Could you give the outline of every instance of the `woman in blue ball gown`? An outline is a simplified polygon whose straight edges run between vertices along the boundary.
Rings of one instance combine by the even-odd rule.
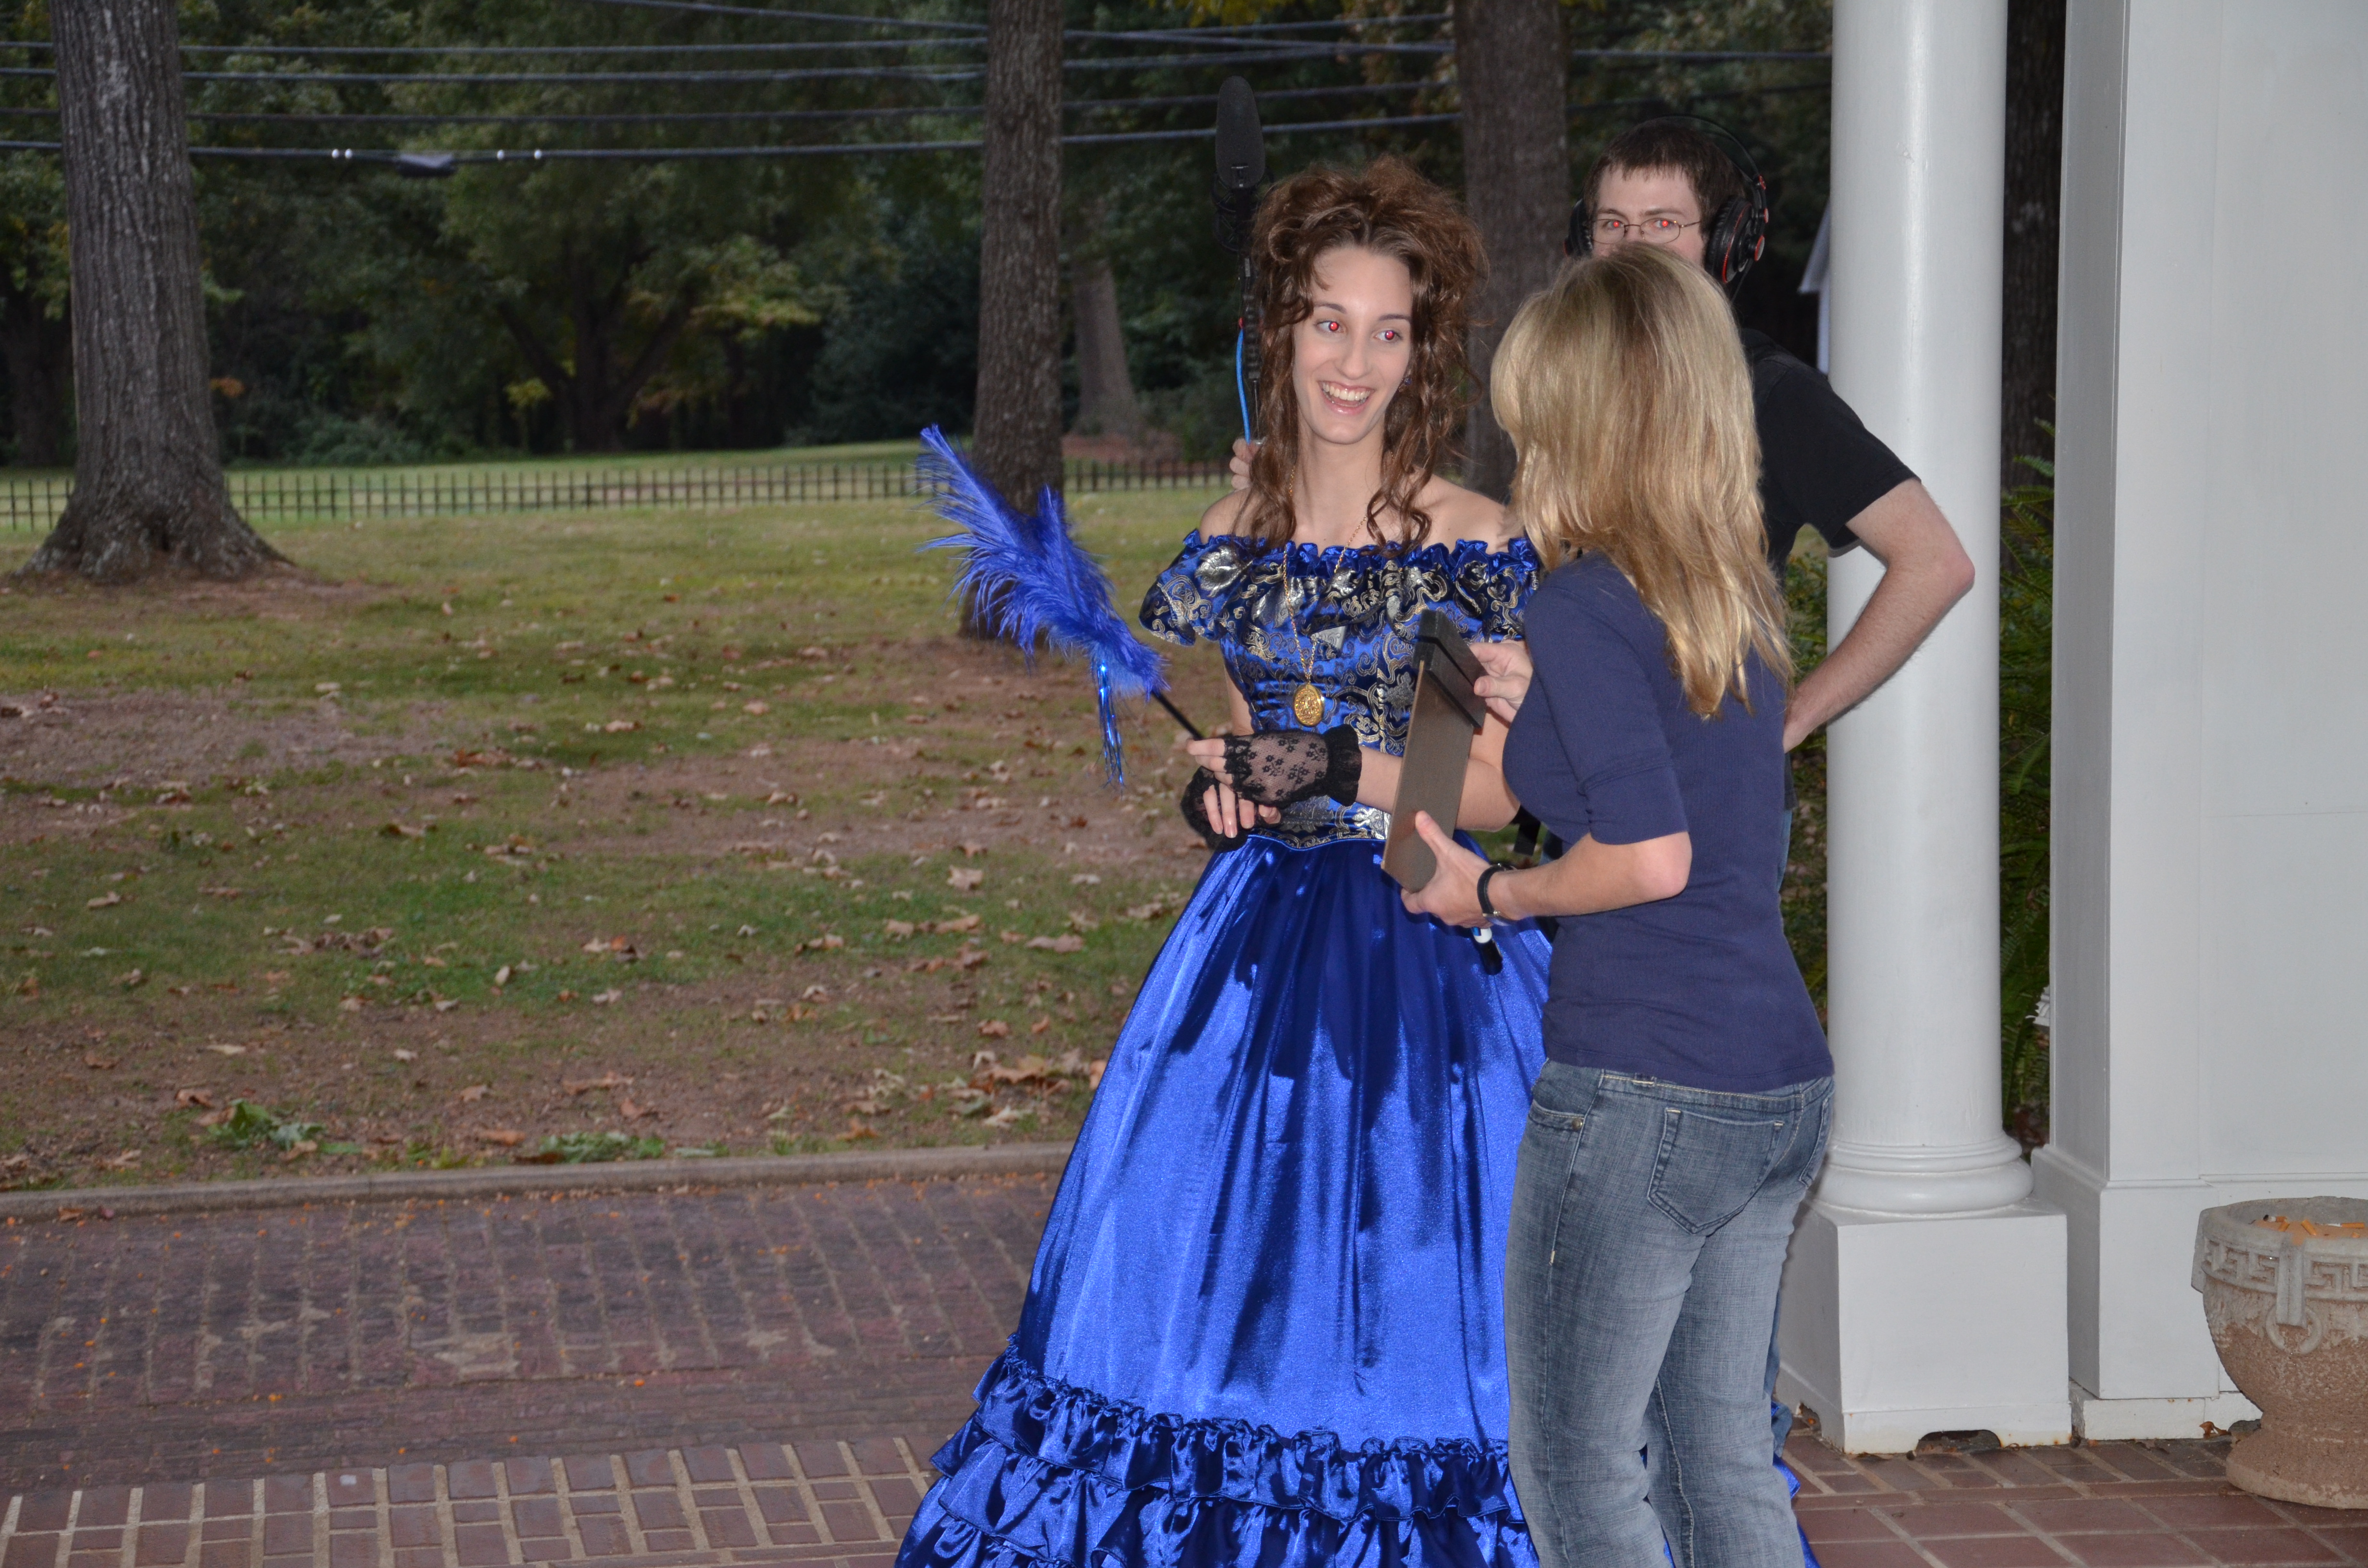
[[[979,1411],[934,1458],[940,1473],[902,1545],[900,1568],[1537,1568],[1508,1471],[1502,1257],[1516,1157],[1537,1071],[1549,943],[1531,927],[1498,927],[1502,972],[1487,974],[1469,936],[1406,912],[1379,863],[1413,691],[1413,627],[1425,608],[1446,612],[1468,640],[1514,638],[1540,562],[1496,504],[1435,477],[1460,413],[1467,299],[1482,266],[1477,235],[1452,200],[1401,163],[1384,159],[1353,174],[1316,170],[1280,185],[1263,204],[1254,239],[1263,290],[1261,430],[1248,488],[1216,504],[1145,597],[1144,624],[1163,640],[1215,644],[1231,678],[1234,740],[1200,743],[1184,811],[1216,853],[1124,1023],[1051,1210],[1016,1335],[979,1384]],[[1475,741],[1461,820],[1499,825],[1515,811],[1497,767],[1505,729],[1496,719]]]

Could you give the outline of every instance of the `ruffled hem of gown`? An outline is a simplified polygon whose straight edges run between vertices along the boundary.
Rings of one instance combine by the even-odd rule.
[[[933,1459],[944,1479],[930,1492],[901,1551],[898,1568],[1026,1568],[1050,1563],[1176,1568],[1535,1568],[1536,1559],[1515,1501],[1504,1446],[1466,1440],[1370,1442],[1350,1449],[1327,1433],[1284,1434],[1247,1422],[1161,1415],[1042,1376],[1008,1349],[981,1381],[978,1412]]]

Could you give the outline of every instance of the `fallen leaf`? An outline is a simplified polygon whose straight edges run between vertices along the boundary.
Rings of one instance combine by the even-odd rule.
[[[883,927],[886,936],[892,940],[902,940],[911,937],[916,930],[915,923],[893,919],[884,919]]]
[[[1008,1037],[1011,1031],[1008,1023],[1000,1019],[989,1019],[980,1023],[977,1028],[977,1032],[981,1037],[999,1039]]]
[[[176,1108],[197,1107],[207,1109],[214,1109],[216,1102],[211,1092],[200,1088],[185,1088],[176,1090],[175,1102]]]
[[[825,986],[818,984],[806,986],[801,994],[800,1000],[803,1002],[827,1001],[830,994]]]
[[[434,1010],[439,1014],[447,1013],[458,1007],[461,1004],[458,1000],[440,999],[434,1002]]]
[[[242,1044],[211,1044],[204,1048],[210,1051],[227,1057],[235,1057],[245,1054],[248,1048]]]
[[[473,1103],[486,1096],[491,1091],[490,1085],[482,1083],[463,1087],[455,1097],[462,1103]]]
[[[761,716],[768,712],[768,705],[761,700],[753,700],[743,704],[743,711],[753,716]]]
[[[576,1096],[597,1090],[611,1090],[631,1085],[635,1081],[632,1076],[620,1074],[611,1069],[598,1079],[584,1081],[566,1081],[564,1085],[568,1095]]]
[[[973,858],[986,853],[985,846],[974,843],[966,842],[958,846],[966,858]]]
[[[937,934],[960,934],[976,930],[982,926],[982,917],[973,912],[956,918],[944,919],[927,924],[927,929]]]
[[[425,836],[425,829],[408,826],[397,821],[390,820],[379,830],[382,835],[399,838],[419,838]]]
[[[657,1117],[658,1112],[653,1108],[642,1107],[626,1096],[620,1095],[617,1103],[617,1108],[621,1119],[630,1121]]]
[[[139,1165],[142,1158],[142,1151],[135,1149],[127,1149],[113,1156],[97,1162],[104,1168],[118,1170],[128,1170]]]
[[[1029,939],[1025,945],[1030,949],[1065,954],[1081,950],[1085,945],[1082,938],[1072,934],[1054,937],[1040,937]]]
[[[233,900],[243,895],[243,889],[228,886],[207,886],[200,889],[201,892],[207,896],[226,900]]]
[[[118,905],[124,902],[120,894],[111,892],[106,894],[87,900],[85,907],[93,910]]]
[[[363,1006],[362,999],[359,996],[347,996],[339,1002],[339,1010],[350,1013],[360,1011]]]
[[[520,1131],[507,1129],[483,1129],[474,1135],[479,1141],[505,1147],[516,1147],[524,1141],[524,1135]]]
[[[604,733],[614,733],[638,731],[642,726],[638,721],[614,720],[598,727]]]
[[[312,1140],[303,1140],[293,1144],[282,1157],[283,1163],[290,1163],[317,1152],[319,1147],[317,1141]]]
[[[392,1052],[393,1059],[399,1062],[410,1062],[416,1060],[417,1052],[409,1050],[398,1048]]]
[[[95,1055],[85,1055],[85,1066],[93,1070],[99,1071],[112,1070],[117,1064],[117,1061],[112,1059],[103,1059]]]
[[[984,882],[985,873],[979,870],[953,868],[948,871],[948,883],[957,889],[965,892],[976,890]]]
[[[1001,1129],[1016,1125],[1022,1118],[1023,1113],[1018,1108],[1007,1107],[985,1118],[983,1125]]]
[[[496,987],[507,985],[511,979],[513,971],[511,966],[504,965],[495,973],[493,983]]]
[[[146,977],[142,970],[135,968],[118,977],[115,983],[118,986],[127,989],[134,989],[144,983]]]
[[[606,1006],[621,999],[622,992],[618,989],[610,989],[594,994],[590,999],[595,1006]]]
[[[955,954],[954,963],[959,970],[968,971],[980,967],[987,961],[988,954],[982,949],[970,945],[966,945]]]
[[[880,1135],[871,1125],[859,1122],[851,1122],[844,1131],[834,1135],[835,1141],[852,1142],[876,1138]]]
[[[1041,1017],[1030,1027],[1030,1036],[1042,1035],[1050,1028],[1052,1021],[1049,1017]]]

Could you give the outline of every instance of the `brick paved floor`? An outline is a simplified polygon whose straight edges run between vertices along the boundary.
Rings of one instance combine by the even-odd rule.
[[[969,1411],[968,1389],[1009,1331],[1052,1183],[1033,1176],[924,1183],[285,1210],[261,1215],[0,1226],[0,1568],[394,1568],[587,1560],[611,1565],[782,1561],[885,1568],[929,1474],[926,1459]],[[1788,1452],[1804,1481],[1797,1513],[1827,1568],[2269,1568],[2282,1564],[2368,1565],[2368,1517],[2262,1502],[2226,1485],[2225,1440],[1852,1461],[1797,1436]]]
[[[0,1494],[66,1485],[129,1484],[483,1457],[694,1448],[717,1442],[921,1433],[923,1457],[968,1414],[970,1387],[1011,1331],[1053,1179],[1047,1176],[287,1210],[254,1214],[0,1225]]]
[[[1847,1460],[1809,1437],[1795,1437],[1786,1451],[1804,1483],[1795,1510],[1826,1568],[2207,1568],[2211,1565],[2368,1564],[2368,1512],[2341,1512],[2270,1502],[2238,1493],[2224,1480],[2229,1442],[2127,1443],[1908,1459]]]
[[[0,1505],[0,1568],[394,1568],[593,1561],[610,1568],[653,1563],[806,1562],[817,1568],[886,1568],[931,1472],[910,1439],[875,1436],[848,1441],[772,1443],[345,1470],[261,1478],[35,1492]],[[2253,1568],[2368,1564],[2368,1517],[2270,1503],[2235,1493],[2222,1479],[2226,1443],[2132,1444],[1911,1460],[1851,1460],[1798,1437],[1788,1452],[1804,1479],[1797,1514],[1826,1568]]]

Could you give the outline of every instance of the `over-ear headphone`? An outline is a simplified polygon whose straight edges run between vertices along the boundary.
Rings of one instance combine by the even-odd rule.
[[[1770,223],[1770,201],[1767,185],[1743,141],[1726,127],[1705,117],[1689,114],[1663,116],[1639,124],[1694,121],[1710,127],[1735,145],[1728,158],[1744,185],[1744,193],[1725,202],[1705,228],[1704,267],[1731,293],[1763,254]],[[1564,245],[1566,257],[1591,253],[1593,217],[1588,201],[1581,199],[1572,210]]]

